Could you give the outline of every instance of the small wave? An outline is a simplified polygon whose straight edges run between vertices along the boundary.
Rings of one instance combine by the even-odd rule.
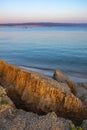
[[[56,69],[49,68],[37,67],[32,66],[34,67],[30,66],[22,65],[19,67],[21,67],[25,69],[37,72],[41,73],[50,77],[53,77],[54,72]],[[83,73],[74,71],[67,71],[67,72],[63,70],[61,70],[67,74],[65,75],[68,75],[73,81],[78,83],[79,81],[79,83],[83,82],[87,82],[87,75]]]
[[[39,67],[35,67],[22,65],[20,67],[24,68],[25,69],[37,72],[41,73],[50,77],[53,77],[54,69],[48,68]]]
[[[22,67],[35,69],[44,70],[50,71],[54,71],[56,69],[42,67],[33,66],[21,65]]]

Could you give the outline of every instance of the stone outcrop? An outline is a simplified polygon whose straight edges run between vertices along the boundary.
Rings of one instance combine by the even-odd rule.
[[[75,95],[76,95],[77,91],[77,84],[73,82],[70,78],[61,71],[59,70],[55,70],[54,77],[52,77],[60,83],[61,82],[62,83],[66,83],[69,87],[70,88],[72,93]]]
[[[53,130],[69,130],[71,125],[72,125],[72,122],[70,120],[66,120],[63,118],[58,118],[56,114],[53,112],[43,116],[40,116],[36,114],[29,112],[24,111],[20,109],[21,110],[17,109],[16,108],[12,102],[7,95],[5,89],[0,86],[0,130],[50,130],[48,129]]]
[[[64,118],[58,118],[54,112],[48,114],[43,116],[40,116],[36,114],[30,112],[26,112],[22,110],[19,110],[12,108],[8,109],[7,109],[2,113],[0,113],[0,130],[70,130],[70,125],[73,123],[69,120],[65,120]]]
[[[6,89],[8,94],[18,108],[22,108],[28,111],[32,111],[39,114],[46,114],[53,111],[59,116],[60,116],[71,119],[73,122],[78,123],[82,123],[80,122],[84,119],[87,119],[87,108],[84,103],[81,102],[77,97],[72,94],[69,88],[65,83],[59,83],[56,81],[43,75],[31,71],[27,71],[13,65],[11,65],[3,61],[0,61],[0,82]]]

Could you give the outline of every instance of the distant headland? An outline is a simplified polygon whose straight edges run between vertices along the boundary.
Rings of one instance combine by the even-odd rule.
[[[60,23],[46,22],[30,22],[26,23],[1,23],[0,26],[83,26],[87,25],[87,23]]]

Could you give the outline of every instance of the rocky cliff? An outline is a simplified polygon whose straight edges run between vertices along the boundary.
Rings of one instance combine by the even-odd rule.
[[[62,82],[64,83],[58,82],[50,78],[35,72],[25,70],[0,60],[0,82],[6,89],[8,95],[13,101],[17,107],[18,108],[22,108],[27,111],[31,111],[41,115],[46,114],[50,112],[54,112],[59,116],[70,119],[77,124],[81,123],[84,119],[87,119],[87,106],[79,99],[74,95],[70,89],[69,84]]]

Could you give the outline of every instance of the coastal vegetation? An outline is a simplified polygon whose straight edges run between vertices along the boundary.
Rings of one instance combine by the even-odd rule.
[[[71,129],[72,130],[83,130],[81,127],[77,126],[76,126],[73,124],[72,123],[70,127]]]

